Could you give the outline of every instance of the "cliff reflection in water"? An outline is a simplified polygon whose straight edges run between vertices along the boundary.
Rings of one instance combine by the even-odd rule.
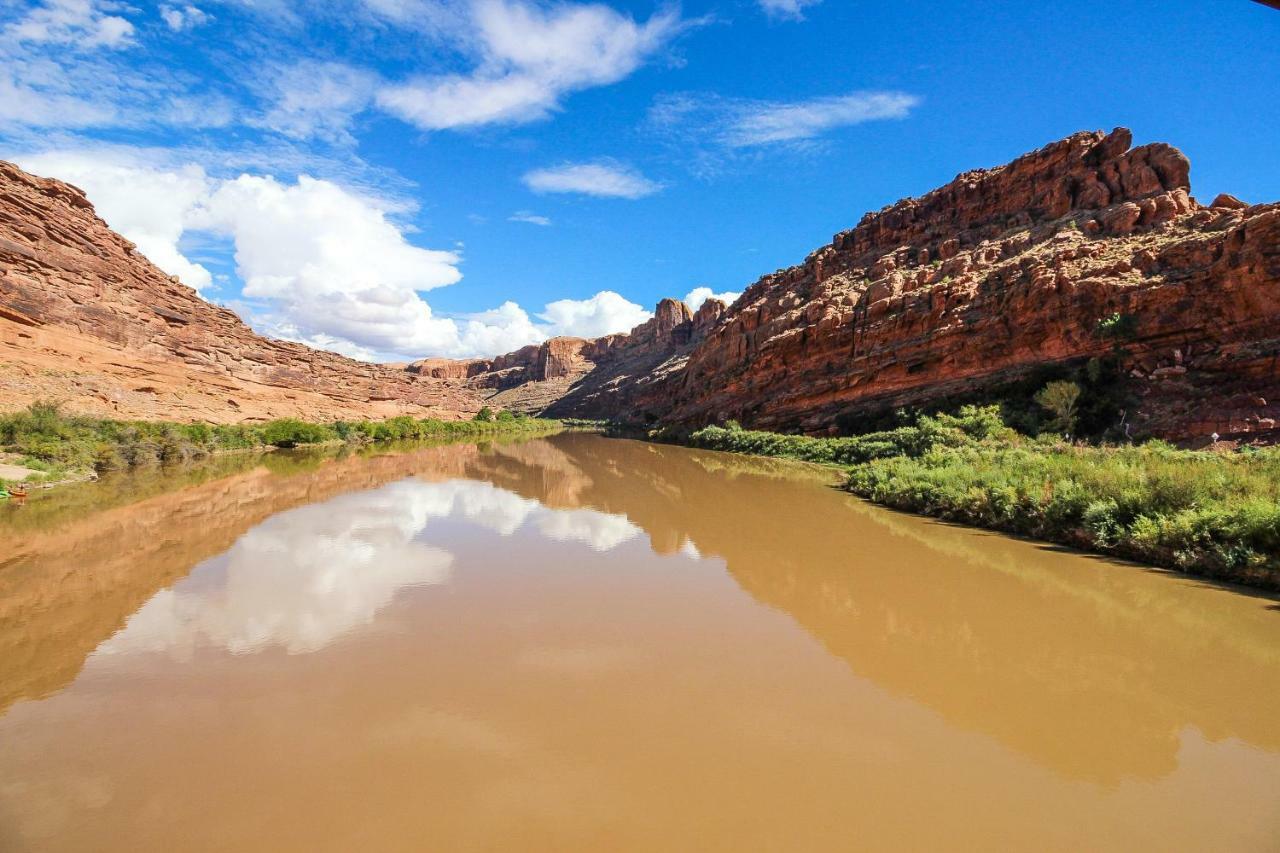
[[[885,512],[820,487],[830,474],[798,466],[569,434],[513,444],[447,446],[375,455],[317,459],[292,471],[274,472],[258,466],[13,535],[0,576],[0,707],[51,694],[72,681],[93,649],[106,656],[157,650],[181,657],[204,645],[240,654],[276,647],[291,653],[314,652],[373,620],[406,588],[448,582],[455,561],[447,543],[433,541],[433,520],[451,519],[507,536],[518,531],[600,552],[645,538],[658,554],[685,553],[721,561],[737,584],[763,605],[784,612],[861,679],[931,710],[959,729],[985,735],[1065,777],[1112,785],[1129,778],[1156,779],[1176,769],[1183,737],[1192,727],[1214,742],[1232,738],[1270,752],[1280,751],[1280,726],[1268,711],[1280,697],[1280,617],[1266,602],[1160,574]],[[199,563],[202,577],[181,578]]]
[[[1265,709],[1280,706],[1280,618],[1273,601],[1206,586],[1197,581],[892,512],[814,488],[813,479],[784,463],[633,442],[605,443],[568,435],[556,443],[559,457],[528,446],[474,460],[473,470],[518,493],[625,515],[647,532],[654,550],[668,554],[689,541],[701,556],[722,558],[737,583],[759,601],[786,613],[861,677],[929,707],[957,726],[989,735],[1067,777],[1113,784],[1124,778],[1156,779],[1177,767],[1181,735],[1192,726],[1213,741],[1235,738],[1273,752],[1280,751],[1280,723]]]

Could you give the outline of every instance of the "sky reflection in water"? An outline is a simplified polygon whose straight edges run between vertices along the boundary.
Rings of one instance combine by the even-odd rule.
[[[216,574],[208,578],[197,568],[192,578],[159,592],[129,619],[125,628],[97,649],[99,654],[114,655],[138,652],[164,652],[185,659],[197,645],[214,646],[234,654],[254,653],[276,645],[293,654],[318,651],[358,627],[369,624],[404,588],[448,582],[453,567],[454,554],[427,541],[430,521],[451,518],[478,525],[505,537],[525,527],[554,542],[579,542],[600,553],[640,536],[641,530],[624,517],[588,509],[556,510],[485,482],[462,480],[434,483],[406,479],[372,491],[356,492],[278,514],[242,535],[224,556],[215,559]]]

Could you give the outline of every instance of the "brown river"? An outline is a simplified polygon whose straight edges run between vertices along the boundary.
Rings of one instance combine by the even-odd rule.
[[[576,434],[523,441],[219,459],[196,468],[138,473],[34,495],[24,506],[0,506],[0,851],[927,850],[1280,850],[1280,606],[1277,599],[874,508],[830,487],[832,474],[805,466]]]

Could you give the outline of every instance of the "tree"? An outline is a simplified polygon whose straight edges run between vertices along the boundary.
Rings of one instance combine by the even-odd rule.
[[[1081,392],[1080,386],[1072,381],[1060,380],[1049,383],[1035,395],[1035,401],[1054,417],[1048,428],[1064,433],[1069,437],[1075,430],[1077,418],[1077,406]]]
[[[473,420],[479,422],[491,422],[495,419],[493,411],[488,406],[484,406],[474,417]]]

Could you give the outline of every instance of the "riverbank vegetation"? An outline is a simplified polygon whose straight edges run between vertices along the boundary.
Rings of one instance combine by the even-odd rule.
[[[38,402],[19,412],[0,416],[0,451],[17,464],[38,472],[34,480],[60,480],[79,472],[116,470],[150,464],[183,462],[226,451],[283,448],[332,442],[362,443],[401,440],[427,440],[478,437],[559,430],[561,422],[484,410],[472,420],[448,421],[401,416],[381,421],[346,421],[315,423],[289,418],[254,424],[222,425],[195,423],[120,421],[73,415],[63,412],[56,403]]]
[[[682,438],[691,446],[837,465],[847,469],[846,489],[880,504],[968,524],[1030,536],[1208,576],[1280,589],[1280,449],[1182,450],[1159,441],[1119,445],[1089,445],[1070,442],[1054,432],[1029,437],[1005,425],[998,406],[966,406],[957,413],[920,416],[894,429],[843,438],[815,438],[744,430],[734,424],[705,428]],[[1045,395],[1045,408],[1054,407],[1062,429],[1069,429],[1074,399],[1060,388]]]

